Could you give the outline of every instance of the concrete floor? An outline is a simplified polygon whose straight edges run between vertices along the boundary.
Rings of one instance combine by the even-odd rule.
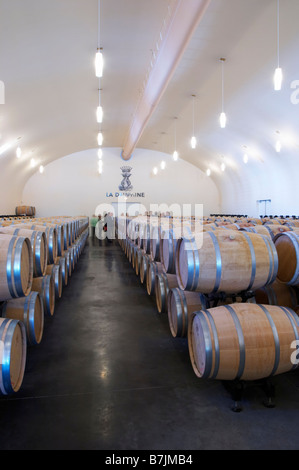
[[[90,240],[82,253],[74,272],[56,307],[54,317],[46,320],[44,338],[39,346],[29,348],[25,375],[21,391],[14,397],[0,397],[1,450],[172,450],[299,449],[299,371],[274,378],[276,408],[266,408],[263,404],[265,394],[257,384],[246,387],[242,401],[243,412],[236,413],[231,410],[233,403],[232,396],[220,381],[202,381],[196,377],[190,364],[186,339],[172,339],[166,314],[158,315],[154,298],[149,296],[118,244],[99,247]]]

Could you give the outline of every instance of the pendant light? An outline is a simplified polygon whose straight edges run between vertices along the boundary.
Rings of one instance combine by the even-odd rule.
[[[277,67],[274,74],[274,90],[276,91],[280,91],[281,89],[283,76],[282,75],[282,70],[280,66],[280,56],[279,52],[280,40],[280,34],[279,15],[279,0],[277,0]]]
[[[100,0],[98,0],[98,42],[96,55],[95,62],[95,69],[96,77],[101,78],[103,74],[103,69],[104,63],[102,50],[103,50],[101,46],[100,45]]]
[[[224,58],[220,58],[220,60],[222,64],[222,111],[220,115],[220,126],[221,128],[225,128],[226,126],[226,115],[224,111],[224,63],[226,59]]]
[[[224,172],[226,167],[224,160],[224,156],[222,156],[222,162],[220,166],[222,172]]]
[[[18,159],[21,158],[22,154],[22,151],[20,147],[17,147],[16,152],[16,156]]]
[[[99,132],[98,135],[97,139],[98,141],[98,145],[101,146],[102,146],[103,142],[103,136],[102,132]]]
[[[177,117],[175,117],[175,125],[174,146],[175,149],[173,153],[173,160],[176,161],[178,160],[179,156],[179,155],[176,148],[176,123]]]
[[[192,95],[193,99],[193,135],[191,139],[191,148],[194,149],[196,148],[197,142],[196,138],[194,134],[195,134],[194,129],[194,113],[195,97],[197,95]]]

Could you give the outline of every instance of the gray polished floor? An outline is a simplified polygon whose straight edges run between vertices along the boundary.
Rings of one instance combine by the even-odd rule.
[[[299,371],[274,378],[276,408],[266,408],[263,403],[266,396],[259,385],[251,385],[245,388],[242,400],[242,413],[232,412],[233,398],[221,382],[200,380],[195,375],[190,364],[186,340],[174,339],[170,333],[166,314],[158,314],[153,297],[149,296],[118,244],[99,246],[90,240],[84,250],[69,282],[56,306],[54,317],[46,320],[43,342],[37,347],[29,347],[24,383],[16,396],[0,398],[1,449],[86,450],[134,450],[299,449]]]

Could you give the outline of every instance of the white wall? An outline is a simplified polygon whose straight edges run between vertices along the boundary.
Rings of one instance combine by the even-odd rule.
[[[117,201],[115,193],[120,192],[118,187],[122,180],[121,166],[132,166],[131,182],[133,186],[132,193],[144,193],[145,197],[139,197],[129,198],[129,201],[142,203],[150,210],[150,204],[193,204],[203,204],[203,214],[207,215],[220,210],[218,191],[214,182],[199,169],[182,159],[175,163],[170,155],[159,152],[141,149],[137,149],[131,159],[127,162],[121,159],[121,148],[108,148],[103,150],[103,175],[98,175],[97,170],[97,149],[92,149],[66,156],[47,165],[43,174],[36,172],[26,183],[21,197],[24,204],[36,206],[37,216],[70,215],[92,215],[98,205],[105,203],[110,204]],[[153,175],[152,170],[154,166],[159,166],[163,159],[167,166],[164,171],[160,170],[157,176]],[[106,197],[112,192],[113,197]]]

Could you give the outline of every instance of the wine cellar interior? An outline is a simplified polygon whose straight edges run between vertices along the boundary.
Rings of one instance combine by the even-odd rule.
[[[297,190],[299,171],[298,103],[299,69],[297,58],[299,1],[295,0],[117,0],[38,0],[0,0],[0,294],[0,450],[97,450],[129,455],[142,451],[179,454],[204,450],[297,450],[299,425],[299,210]]]

